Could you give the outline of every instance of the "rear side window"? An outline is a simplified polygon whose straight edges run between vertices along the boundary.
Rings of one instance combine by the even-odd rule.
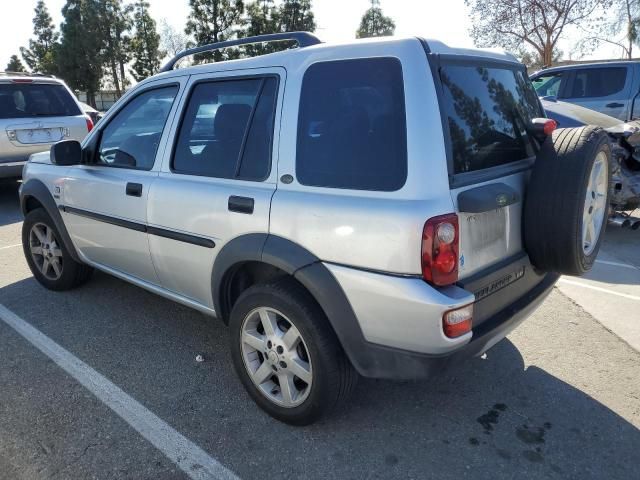
[[[264,180],[270,173],[272,144],[277,88],[277,79],[273,77],[199,83],[194,87],[181,126],[175,150],[172,168],[175,173],[224,178],[235,178],[256,181]]]
[[[476,171],[492,167],[496,167],[532,157],[535,153],[533,143],[527,132],[527,128],[533,118],[543,116],[535,91],[525,73],[521,71],[505,67],[488,67],[464,65],[443,65],[440,75],[443,87],[443,105],[449,128],[453,159],[454,174]]]
[[[81,115],[81,111],[69,92],[63,85],[55,84],[21,83],[4,84],[0,85],[0,118],[6,119],[15,118],[38,117],[69,116]]]
[[[624,67],[613,67],[609,68],[600,68],[578,69],[576,70],[569,98],[585,98],[606,97],[618,93],[623,90],[626,81],[627,69]]]
[[[316,63],[308,68],[303,80],[298,125],[296,175],[302,185],[364,190],[391,191],[400,189],[406,181],[407,172],[406,119],[402,68],[398,58],[374,58]]]

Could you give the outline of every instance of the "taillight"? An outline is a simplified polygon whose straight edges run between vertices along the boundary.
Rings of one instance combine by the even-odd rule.
[[[92,120],[89,116],[86,116],[86,123],[88,131],[88,133],[91,132],[94,127],[94,124]]]
[[[532,118],[533,132],[534,134],[539,140],[544,141],[544,137],[549,136],[555,131],[558,126],[558,124],[555,120],[547,118]]]
[[[473,304],[471,304],[460,308],[446,312],[443,316],[443,330],[445,335],[450,338],[457,338],[471,331],[472,327],[473,308]]]
[[[425,280],[435,285],[441,286],[453,284],[458,280],[459,230],[458,218],[456,214],[448,214],[432,218],[426,222],[423,229],[422,246],[422,273]]]

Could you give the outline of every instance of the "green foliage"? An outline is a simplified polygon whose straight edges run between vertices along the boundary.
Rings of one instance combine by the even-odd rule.
[[[307,31],[311,32],[315,31],[316,25],[314,16],[312,9],[311,0],[285,0],[280,8],[279,17],[279,31],[284,32],[303,31]]]
[[[99,23],[100,29],[96,36],[102,43],[102,60],[104,71],[108,77],[111,85],[116,91],[119,97],[128,84],[125,67],[131,59],[131,41],[130,32],[133,25],[132,14],[132,7],[124,6],[122,0],[99,0],[95,3],[99,9],[96,13],[101,19]]]
[[[235,38],[240,30],[244,11],[244,0],[189,0],[191,11],[188,18],[185,33],[191,35],[196,45],[202,45],[219,42]],[[237,57],[238,52],[227,49],[223,51],[219,50],[198,55],[194,57],[195,63],[212,60],[219,61]]]
[[[25,67],[18,56],[16,55],[12,55],[8,64],[6,68],[6,71],[13,72],[26,72],[26,68]]]
[[[133,65],[130,72],[138,82],[158,72],[160,65],[160,58],[165,55],[160,50],[160,37],[157,31],[155,22],[149,13],[149,3],[145,0],[137,0],[133,5],[133,21],[135,29],[135,33],[131,41],[131,51],[133,59]]]
[[[356,38],[364,38],[386,36],[390,36],[394,34],[395,30],[395,23],[391,18],[384,15],[380,7],[379,0],[371,0],[371,7],[365,13],[361,21],[360,26],[356,33]]]
[[[100,10],[99,0],[68,0],[62,9],[63,21],[61,28],[61,43],[54,47],[53,54],[59,73],[66,81],[72,89],[87,92],[88,104],[95,105],[95,94],[99,89],[103,71],[102,43],[99,33],[102,28],[100,16],[95,14]]]
[[[35,72],[48,73],[55,73],[56,70],[53,55],[55,45],[58,40],[59,35],[55,30],[52,20],[44,1],[39,0],[34,10],[35,14],[33,20],[33,31],[34,39],[29,40],[29,47],[20,49],[21,54],[26,64]]]

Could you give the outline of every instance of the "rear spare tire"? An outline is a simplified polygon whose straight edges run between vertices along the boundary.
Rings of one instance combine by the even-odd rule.
[[[538,155],[528,187],[524,208],[524,244],[533,265],[541,270],[569,275],[582,275],[591,269],[599,250],[607,223],[611,159],[611,150],[607,134],[601,128],[590,126],[576,128],[557,129],[544,143]]]

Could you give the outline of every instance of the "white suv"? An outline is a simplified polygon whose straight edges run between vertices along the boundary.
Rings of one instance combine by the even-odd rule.
[[[81,141],[93,127],[93,123],[83,112],[74,95],[62,81],[51,76],[25,73],[0,72],[0,178],[20,177],[24,165],[31,154],[49,150],[51,145],[61,140],[70,139]]]
[[[380,378],[426,378],[456,359],[482,354],[521,322],[550,292],[560,273],[581,274],[593,264],[605,224],[610,154],[605,134],[594,128],[553,131],[554,121],[547,121],[523,66],[506,53],[452,49],[439,42],[412,38],[390,38],[326,45],[307,33],[287,33],[198,47],[176,57],[159,74],[138,84],[109,111],[83,144],[67,140],[54,146],[49,154],[34,155],[25,170],[21,195],[24,253],[34,275],[45,287],[61,291],[83,283],[94,267],[217,318],[229,325],[232,357],[237,373],[252,398],[272,416],[292,424],[309,424],[347,396],[359,375]],[[241,44],[281,40],[297,41],[299,48],[253,58],[174,69],[176,62],[187,55]]]

